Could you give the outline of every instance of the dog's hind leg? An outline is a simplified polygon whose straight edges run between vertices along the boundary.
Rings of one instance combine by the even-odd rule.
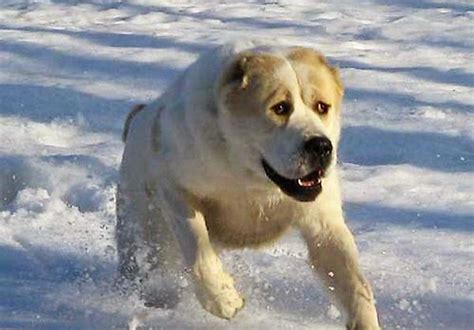
[[[147,306],[152,307],[172,307],[178,302],[179,294],[179,282],[182,275],[182,264],[180,263],[179,248],[174,236],[163,216],[160,205],[156,203],[155,194],[154,190],[147,187],[145,191],[147,198],[146,215],[143,219],[143,240],[145,244],[144,258],[142,267],[145,271],[147,275],[143,284],[143,298]]]
[[[162,307],[171,307],[176,304],[178,299],[177,284],[179,274],[177,265],[178,259],[174,239],[167,225],[163,220],[160,209],[152,203],[150,192],[145,189],[135,190],[129,190],[119,187],[117,195],[117,218],[116,235],[119,263],[120,282],[122,287],[130,287],[138,289],[147,306]]]
[[[117,245],[118,260],[119,282],[127,281],[134,282],[136,281],[139,274],[139,269],[136,255],[138,250],[142,249],[142,244],[140,243],[141,229],[140,223],[134,219],[136,219],[140,217],[139,205],[136,204],[132,195],[123,190],[121,186],[117,186],[116,205],[117,220],[115,236]]]

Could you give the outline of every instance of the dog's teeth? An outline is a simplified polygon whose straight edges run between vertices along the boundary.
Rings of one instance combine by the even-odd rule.
[[[310,187],[314,185],[314,181],[313,180],[311,181],[303,181],[302,179],[298,179],[297,181],[299,186],[306,187]]]

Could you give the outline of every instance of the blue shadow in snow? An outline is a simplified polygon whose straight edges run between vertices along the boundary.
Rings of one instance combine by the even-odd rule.
[[[131,48],[178,49],[191,53],[199,53],[208,50],[210,47],[204,44],[194,43],[181,41],[175,38],[160,36],[154,36],[143,34],[134,33],[132,34],[94,31],[81,31],[40,27],[20,26],[11,26],[3,24],[0,24],[0,30],[17,31],[22,31],[42,33],[52,33],[66,35],[72,37],[77,38],[100,45],[111,47]]]
[[[48,123],[55,119],[66,120],[84,120],[87,127],[92,130],[109,131],[120,134],[122,129],[125,116],[131,109],[132,103],[128,101],[124,101],[110,100],[93,95],[81,92],[68,88],[37,86],[32,85],[0,84],[0,98],[1,102],[0,113],[5,116],[13,116],[24,117],[37,122]]]
[[[474,172],[474,145],[472,140],[467,137],[454,137],[442,134],[427,132],[409,132],[393,131],[367,126],[350,126],[343,129],[340,151],[340,161],[367,166],[407,164],[423,168],[428,168],[448,172]]]
[[[356,61],[338,60],[337,63],[342,69],[349,68],[384,72],[391,73],[401,73],[426,80],[446,84],[452,84],[469,87],[474,86],[474,74],[471,74],[459,69],[453,69],[443,70],[431,67],[387,67],[366,64],[366,63]]]
[[[414,308],[410,305],[409,310],[400,308],[400,301],[401,297],[394,296],[393,293],[377,294],[377,287],[374,288],[376,296],[378,312],[383,329],[466,329],[471,329],[474,322],[474,314],[472,313],[474,306],[472,300],[441,295],[439,294],[420,294],[416,292],[418,288],[414,290],[416,293],[408,295],[404,295],[403,299],[410,303],[417,301],[417,306]],[[380,291],[386,291],[381,286]],[[436,328],[432,327],[436,324]]]
[[[352,87],[348,87],[345,92],[345,99],[350,100],[365,99],[378,102],[387,106],[387,108],[392,107],[396,109],[403,107],[411,108],[421,106],[427,106],[435,108],[446,109],[461,113],[474,114],[474,106],[470,104],[457,102],[458,101],[446,101],[436,102],[421,100],[412,95],[390,91],[384,91],[364,89]]]
[[[32,43],[22,42],[2,41],[0,44],[0,51],[12,53],[25,58],[30,58],[35,62],[41,62],[44,66],[50,70],[57,70],[59,74],[69,74],[74,78],[79,80],[84,76],[89,79],[93,76],[97,76],[102,79],[106,78],[110,80],[127,82],[128,79],[145,79],[150,83],[163,82],[167,82],[176,75],[177,70],[161,63],[144,63],[123,59],[106,59],[99,57],[95,57],[84,55],[77,55],[72,53],[50,48]]]
[[[105,290],[114,271],[114,265],[103,260],[84,259],[71,254],[56,252],[36,246],[20,249],[0,245],[0,308],[5,319],[0,320],[0,328],[24,328],[61,329],[108,328],[126,324],[122,317],[102,311],[96,311],[92,306],[85,310],[83,306],[73,303],[77,297],[71,297],[70,303],[58,303],[52,300],[55,294],[59,294],[64,288],[69,288],[68,292],[80,292],[81,283],[85,281],[92,281]]]
[[[107,10],[113,8],[118,8],[130,10],[137,14],[146,14],[152,12],[158,12],[168,15],[174,19],[184,17],[199,20],[218,20],[226,24],[231,24],[236,23],[250,28],[257,29],[302,28],[308,28],[314,33],[326,33],[324,26],[318,23],[298,22],[294,20],[284,21],[286,20],[277,20],[270,18],[266,18],[259,14],[263,6],[257,3],[252,4],[255,8],[256,15],[252,17],[232,17],[231,12],[226,15],[217,15],[213,10],[197,12],[190,11],[185,8],[175,8],[171,6],[160,5],[158,1],[152,5],[144,5],[136,3],[132,3],[124,2],[112,4],[102,3],[92,0],[85,0],[79,2],[93,5],[101,10]],[[67,4],[72,5],[72,0],[52,0],[53,3]]]
[[[369,230],[373,226],[383,223],[398,226],[411,226],[414,228],[437,229],[444,230],[474,232],[474,216],[469,214],[460,214],[437,211],[432,211],[412,209],[403,209],[371,204],[346,202],[344,207],[349,223],[353,223],[358,227],[360,226]]]
[[[421,9],[449,9],[455,11],[461,12],[474,11],[474,5],[465,3],[458,3],[455,1],[446,1],[442,2],[438,1],[434,2],[435,1],[419,0],[414,1],[412,0],[399,0],[395,1],[387,0],[378,0],[377,2],[388,5],[393,6]]]

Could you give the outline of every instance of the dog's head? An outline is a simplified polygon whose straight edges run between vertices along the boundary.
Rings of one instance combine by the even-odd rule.
[[[315,51],[307,48],[294,48],[282,53],[249,51],[237,54],[224,71],[219,82],[218,92],[219,108],[218,118],[220,128],[228,145],[230,162],[234,162],[262,180],[263,185],[271,182],[288,195],[299,201],[313,201],[322,190],[321,180],[336,162],[336,151],[340,130],[340,110],[343,88],[337,70],[329,66],[324,57]]]

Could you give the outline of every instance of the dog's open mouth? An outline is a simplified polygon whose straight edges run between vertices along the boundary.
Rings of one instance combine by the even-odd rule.
[[[282,191],[291,197],[299,201],[306,202],[314,201],[322,189],[321,179],[324,174],[323,169],[317,169],[302,178],[290,179],[284,177],[279,174],[264,160],[261,161],[266,174],[270,180],[276,184]]]

